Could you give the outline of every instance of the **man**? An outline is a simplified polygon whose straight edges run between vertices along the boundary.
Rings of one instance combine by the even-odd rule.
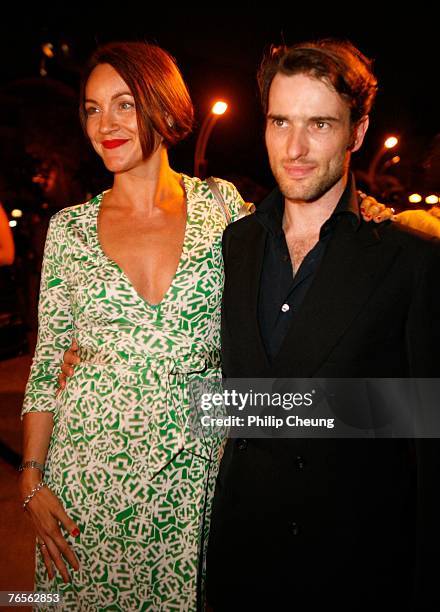
[[[260,69],[259,82],[266,123],[265,135],[270,165],[278,186],[259,206],[256,213],[229,226],[224,235],[225,283],[222,330],[222,354],[225,377],[353,378],[360,377],[438,377],[440,373],[439,344],[440,336],[439,245],[391,223],[369,224],[362,221],[353,179],[349,171],[350,157],[363,143],[377,86],[369,61],[350,43],[323,41],[272,50]],[[432,584],[420,562],[428,554],[429,514],[435,523],[435,487],[427,474],[437,456],[437,441],[343,439],[230,439],[225,450],[217,486],[208,554],[208,595],[215,612],[226,610],[320,610],[332,605],[341,610],[423,609],[421,591]]]

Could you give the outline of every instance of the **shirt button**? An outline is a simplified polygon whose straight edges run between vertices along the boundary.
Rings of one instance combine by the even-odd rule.
[[[305,462],[303,457],[301,456],[297,456],[296,459],[296,465],[298,469],[303,469],[305,465]]]
[[[281,309],[283,313],[285,313],[289,311],[290,310],[290,306],[286,303],[282,305]]]
[[[297,536],[299,533],[299,526],[296,522],[292,522],[291,525],[291,531],[294,536]]]

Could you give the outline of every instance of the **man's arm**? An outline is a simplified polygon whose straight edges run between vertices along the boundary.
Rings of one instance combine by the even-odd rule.
[[[419,262],[417,275],[407,321],[406,330],[407,348],[410,367],[410,376],[422,378],[440,377],[440,241],[436,239],[431,239],[427,241],[423,260]]]
[[[438,576],[437,565],[434,561],[440,548],[440,487],[439,483],[440,465],[440,438],[416,438],[418,496],[417,501],[417,564],[416,603],[419,609],[440,609],[440,591],[438,587]],[[411,376],[415,378],[430,378],[439,379],[440,375],[440,241],[432,238],[427,245],[424,259],[420,263],[418,276],[408,317],[406,332]],[[428,380],[419,385],[419,418],[423,419],[427,404],[424,396]]]

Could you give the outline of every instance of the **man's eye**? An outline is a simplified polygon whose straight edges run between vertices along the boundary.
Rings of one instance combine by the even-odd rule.
[[[321,130],[328,128],[331,125],[327,122],[323,121],[317,121],[315,124],[318,129]]]
[[[286,123],[284,119],[274,119],[273,121],[273,125],[277,127],[283,127],[287,124]]]

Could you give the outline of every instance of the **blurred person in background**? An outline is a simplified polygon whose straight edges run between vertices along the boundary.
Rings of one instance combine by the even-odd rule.
[[[0,266],[12,265],[14,261],[15,252],[13,234],[12,236],[12,231],[9,225],[9,219],[2,205],[0,203]]]
[[[435,205],[427,211],[421,209],[415,210],[405,210],[395,216],[395,221],[424,233],[440,238],[440,205]]]
[[[440,238],[440,205],[434,205],[428,210],[418,209],[414,210],[408,209],[394,215],[394,210],[376,201],[370,197],[363,194],[365,198],[362,206],[369,205],[368,212],[376,223],[380,223],[385,220],[389,219],[400,224],[434,237]]]

